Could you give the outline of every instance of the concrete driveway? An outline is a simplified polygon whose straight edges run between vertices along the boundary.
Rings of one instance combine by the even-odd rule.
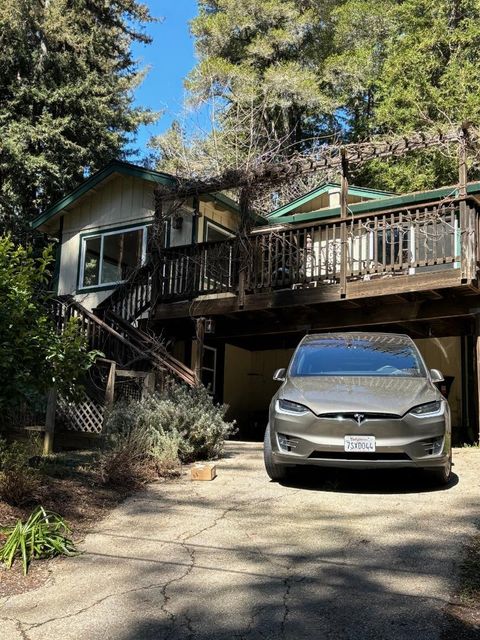
[[[450,598],[462,544],[472,532],[480,495],[479,450],[455,451],[455,480],[447,490],[428,490],[420,478],[404,473],[345,473],[327,472],[304,474],[288,486],[269,482],[263,470],[261,444],[232,443],[218,466],[219,476],[212,482],[190,482],[187,475],[181,481],[154,485],[117,508],[85,541],[85,555],[59,562],[50,581],[38,590],[0,601],[1,640],[73,639],[78,640],[180,640],[351,639],[435,639],[441,637],[443,621],[442,609]]]

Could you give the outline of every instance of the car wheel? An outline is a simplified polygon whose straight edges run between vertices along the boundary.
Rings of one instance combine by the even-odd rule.
[[[451,478],[452,459],[452,455],[450,453],[446,466],[431,471],[431,475],[436,485],[443,486],[447,485]]]
[[[279,465],[274,462],[273,459],[270,435],[270,427],[271,426],[267,425],[264,438],[264,460],[266,471],[268,475],[272,481],[280,481],[285,479],[287,475],[287,469],[283,465]]]

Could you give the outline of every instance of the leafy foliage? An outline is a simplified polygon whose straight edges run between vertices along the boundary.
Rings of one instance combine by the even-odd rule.
[[[234,424],[224,421],[226,407],[215,405],[204,386],[192,389],[170,381],[163,391],[140,400],[127,403],[118,403],[107,418],[108,446],[103,462],[103,473],[106,480],[123,484],[135,484],[135,479],[146,480],[150,479],[155,475],[169,475],[177,469],[179,462],[190,462],[201,459],[217,458],[222,452],[225,439],[234,432]]]
[[[212,131],[200,134],[187,143],[183,128],[177,124],[153,142],[160,154],[160,165],[168,169],[191,174],[209,163],[218,174],[227,167],[248,165],[256,157],[278,158],[329,141],[358,141],[384,135],[449,128],[453,123],[480,122],[480,4],[475,0],[320,0],[199,0],[199,14],[192,24],[199,61],[185,81],[193,105],[211,105]],[[455,160],[446,149],[415,153],[394,162],[374,161],[353,175],[356,184],[401,192],[430,188],[458,180]]]
[[[34,0],[2,0],[0,16],[0,95],[0,127],[2,142],[0,153],[0,223],[19,234],[34,216],[80,182],[86,171],[94,171],[113,158],[124,154],[124,145],[131,140],[140,124],[151,122],[154,116],[148,111],[134,107],[132,91],[144,76],[130,53],[132,42],[150,42],[142,27],[152,19],[146,6],[134,0],[105,0],[99,3],[88,0],[57,0],[49,2]]]
[[[0,328],[0,377],[2,384],[0,391],[0,410],[5,414],[5,410],[25,403],[40,402],[49,388],[56,385],[60,393],[67,397],[72,396],[81,381],[82,374],[91,366],[98,353],[88,351],[85,340],[74,320],[62,335],[57,334],[45,306],[47,296],[44,290],[50,277],[51,249],[45,249],[40,257],[34,257],[32,249],[15,245],[9,236],[0,237]]]
[[[201,166],[198,156],[213,167],[215,159],[220,167],[239,165],[253,157],[270,153],[291,153],[293,146],[313,135],[330,129],[330,117],[335,107],[319,72],[330,49],[331,33],[330,14],[335,0],[315,2],[308,0],[199,0],[199,14],[191,23],[191,30],[196,40],[198,63],[186,79],[191,106],[200,107],[209,104],[212,110],[213,132],[193,139],[186,150],[182,128],[176,122],[167,133],[153,140],[153,146],[160,150],[162,167],[171,171]]]
[[[36,454],[40,453],[40,447],[38,441],[30,441],[26,443],[15,441],[11,443],[7,443],[5,439],[0,437],[0,498],[12,505],[17,506],[32,502],[37,498],[41,485],[38,472],[29,465],[29,460]]]
[[[1,527],[0,532],[8,538],[0,550],[0,559],[9,569],[17,558],[21,558],[24,575],[26,575],[31,561],[36,559],[49,558],[59,555],[72,556],[78,553],[74,543],[70,538],[70,529],[62,517],[54,513],[47,511],[40,505],[32,513],[25,523],[18,521],[14,527]]]
[[[358,139],[377,134],[408,132],[418,129],[439,128],[466,121],[478,123],[480,118],[480,77],[478,73],[478,63],[480,52],[480,4],[471,0],[407,0],[349,0],[336,10],[336,35],[337,53],[328,60],[330,77],[339,79],[334,85],[339,98],[345,106],[346,126],[351,138]],[[373,186],[400,191],[421,189],[457,181],[455,159],[438,151],[419,153],[393,163],[375,162],[358,176],[359,181]]]

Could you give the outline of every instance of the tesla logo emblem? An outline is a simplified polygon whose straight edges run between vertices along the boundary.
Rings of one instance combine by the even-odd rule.
[[[365,416],[364,414],[356,413],[355,415],[354,413],[354,418],[357,422],[359,426],[361,425],[365,418]]]

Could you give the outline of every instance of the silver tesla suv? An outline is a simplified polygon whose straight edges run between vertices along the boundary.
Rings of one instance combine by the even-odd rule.
[[[332,333],[306,336],[298,346],[287,370],[281,368],[275,372],[274,379],[283,382],[271,403],[264,443],[264,455],[266,470],[271,479],[278,481],[284,479],[290,467],[298,465],[314,465],[357,468],[419,468],[429,470],[437,483],[448,484],[451,472],[451,423],[448,402],[434,384],[444,380],[439,370],[428,370],[414,342],[406,335],[373,333]]]

